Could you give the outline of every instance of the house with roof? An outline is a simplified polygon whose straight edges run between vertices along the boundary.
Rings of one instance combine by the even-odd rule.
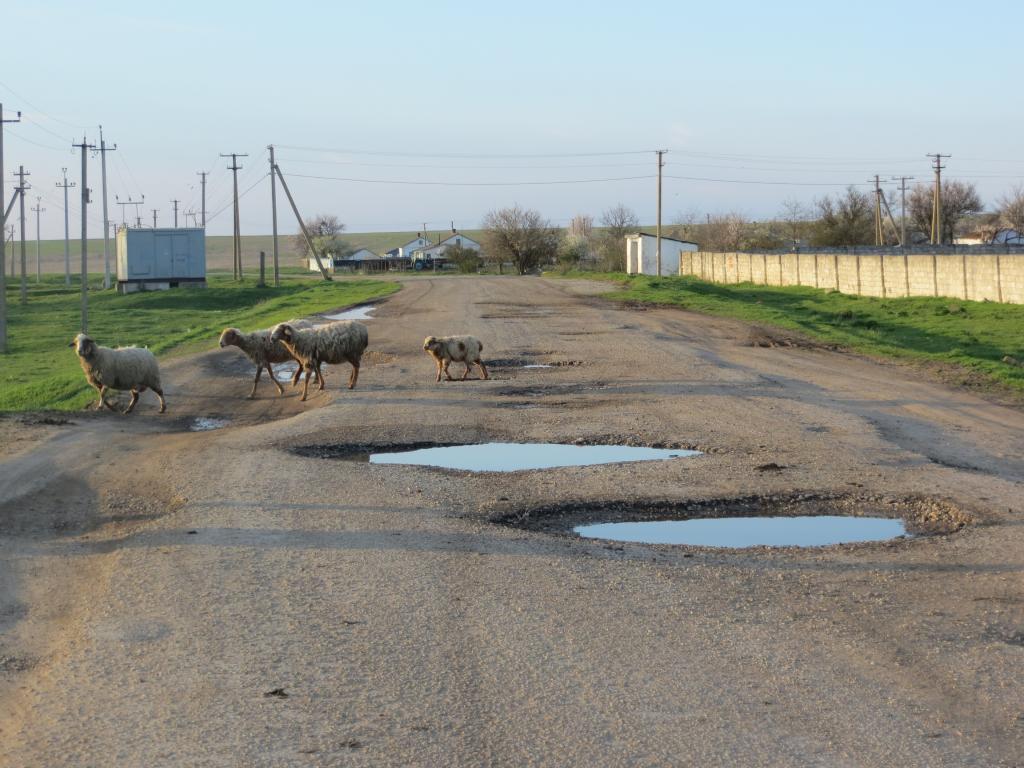
[[[431,265],[442,266],[447,262],[445,253],[449,248],[458,246],[479,252],[482,248],[480,243],[474,239],[453,229],[450,235],[438,243],[419,248],[413,251],[411,256],[414,268],[420,270]]]
[[[639,232],[625,236],[626,254],[626,274],[640,274],[653,275],[657,274],[657,237],[647,233]],[[688,241],[661,236],[661,276],[679,274],[681,254],[685,252],[698,251],[698,244]]]
[[[329,273],[334,273],[339,270],[346,269],[353,271],[360,269],[368,270],[381,268],[384,260],[377,254],[365,248],[361,248],[351,254],[340,256],[328,254],[324,260],[324,266]],[[319,267],[315,257],[310,256],[308,260],[310,271],[319,272]]]

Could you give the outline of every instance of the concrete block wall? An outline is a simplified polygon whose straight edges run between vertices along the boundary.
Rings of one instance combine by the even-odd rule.
[[[696,276],[709,281],[734,284],[747,282],[760,285],[782,286],[799,285],[875,297],[940,296],[962,299],[1024,303],[1024,253],[913,254],[757,253],[701,252],[682,253],[679,274]]]

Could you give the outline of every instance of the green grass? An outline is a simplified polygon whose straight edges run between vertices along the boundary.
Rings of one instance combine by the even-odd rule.
[[[660,278],[602,273],[572,273],[576,276],[618,282],[618,287],[603,295],[610,299],[672,306],[797,331],[808,337],[870,355],[950,365],[965,374],[952,380],[967,384],[998,384],[1019,396],[1024,396],[1024,368],[1002,362],[1004,355],[1024,361],[1024,305],[920,297],[884,299],[851,295],[803,287],[769,287],[750,284],[721,285],[689,277]]]
[[[187,289],[119,295],[115,290],[96,290],[89,293],[89,334],[105,346],[146,345],[159,356],[216,347],[219,332],[228,325],[247,329],[266,327],[284,320],[361,302],[400,290],[397,283],[383,280],[335,278],[333,282],[291,279],[278,288],[256,288],[255,278],[239,283],[212,274],[208,289]],[[27,305],[20,305],[18,285],[8,284],[8,353],[0,356],[0,412],[79,409],[96,396],[86,383],[75,353],[67,347],[80,327],[80,294],[76,286],[65,288],[62,277],[51,276],[38,285],[31,281]],[[90,286],[99,286],[101,276],[90,276]]]

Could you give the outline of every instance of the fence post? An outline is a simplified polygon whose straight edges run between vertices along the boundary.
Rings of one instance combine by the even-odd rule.
[[[835,290],[838,292],[840,289],[840,284],[838,266],[838,253],[834,253],[834,266],[835,286]]]
[[[905,278],[905,283],[906,297],[910,297],[909,265],[909,257],[904,247],[903,260],[904,260]]]
[[[933,275],[933,296],[938,297],[937,278],[937,256],[933,251],[932,255]]]
[[[259,279],[256,287],[266,287],[265,280],[265,251],[259,251]]]
[[[967,255],[965,250],[962,256],[963,294],[964,300],[968,300],[968,288],[967,265]]]
[[[880,270],[881,282],[882,298],[886,298],[885,264],[885,254],[879,254],[880,262]]]
[[[997,296],[999,302],[1003,303],[1003,296],[1001,282],[1001,263],[1000,254],[997,250],[996,257]]]

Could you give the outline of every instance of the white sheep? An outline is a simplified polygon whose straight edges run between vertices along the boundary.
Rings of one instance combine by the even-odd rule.
[[[140,393],[148,388],[154,390],[160,401],[160,414],[164,413],[166,409],[157,361],[152,352],[145,348],[131,347],[113,349],[98,345],[84,333],[79,333],[69,346],[75,348],[89,384],[98,390],[100,398],[96,405],[97,411],[104,405],[111,410],[116,410],[105,398],[106,390],[111,389],[131,392],[131,401],[123,413],[129,414],[136,405]]]
[[[424,340],[423,347],[433,358],[437,366],[437,382],[441,381],[442,371],[448,381],[454,380],[449,373],[449,366],[451,362],[462,362],[467,366],[461,380],[466,380],[471,370],[471,364],[479,365],[484,380],[489,378],[486,367],[480,357],[483,347],[482,341],[472,336],[464,335],[439,337],[429,336]]]
[[[297,383],[303,372],[302,363],[290,353],[282,343],[271,341],[272,328],[245,333],[236,328],[227,328],[221,334],[219,344],[221,348],[228,346],[237,346],[256,366],[256,375],[248,399],[254,399],[262,371],[265,367],[268,374],[281,395],[285,391],[274,375],[271,364],[294,362],[298,365],[291,381],[293,388]],[[287,323],[295,329],[306,329],[314,327],[308,320],[291,320]]]
[[[320,364],[335,364],[348,361],[353,368],[349,381],[349,389],[353,389],[357,383],[361,357],[368,344],[368,332],[365,326],[355,321],[339,321],[311,329],[297,329],[287,323],[277,325],[270,336],[273,341],[279,341],[300,361],[307,372],[301,400],[307,400],[310,371],[315,372],[319,379],[319,390],[325,390],[325,383]]]

